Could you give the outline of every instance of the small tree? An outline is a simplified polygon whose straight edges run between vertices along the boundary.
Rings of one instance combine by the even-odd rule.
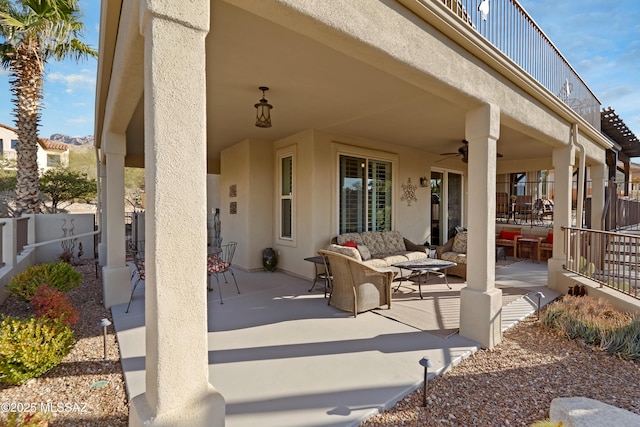
[[[95,198],[97,190],[96,187],[96,181],[88,178],[86,173],[83,173],[64,168],[53,168],[44,173],[40,179],[40,187],[41,191],[46,197],[44,207],[48,213],[59,213],[75,202],[81,201],[88,202]]]

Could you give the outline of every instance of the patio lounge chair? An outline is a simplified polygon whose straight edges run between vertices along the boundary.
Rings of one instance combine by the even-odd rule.
[[[332,291],[329,298],[329,304],[344,311],[351,312],[355,317],[359,313],[385,305],[391,309],[391,286],[395,273],[389,269],[380,269],[368,266],[353,258],[333,251],[319,250],[318,253],[330,262],[332,277]]]

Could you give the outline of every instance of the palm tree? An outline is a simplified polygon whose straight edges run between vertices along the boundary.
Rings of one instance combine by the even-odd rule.
[[[97,51],[82,42],[79,38],[84,27],[80,20],[81,15],[77,0],[0,0],[0,62],[4,69],[9,69],[11,76],[10,84],[13,97],[15,120],[18,135],[17,156],[16,216],[20,216],[24,213],[40,213],[40,192],[38,182],[37,145],[45,67],[48,60],[52,59],[57,61],[71,57],[78,61],[97,56]]]

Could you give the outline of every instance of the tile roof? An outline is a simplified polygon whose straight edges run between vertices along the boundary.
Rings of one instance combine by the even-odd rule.
[[[42,148],[49,150],[54,150],[65,151],[69,150],[68,144],[61,142],[57,141],[53,141],[49,139],[43,138],[39,138],[38,141]]]
[[[66,151],[70,150],[68,144],[62,142],[56,141],[51,140],[46,138],[38,138],[38,142],[41,147],[46,150],[51,150]],[[0,127],[4,128],[13,132],[17,133],[16,129],[6,125],[0,123]]]

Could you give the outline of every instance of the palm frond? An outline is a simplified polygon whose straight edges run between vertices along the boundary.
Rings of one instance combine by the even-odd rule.
[[[53,49],[46,51],[44,56],[58,60],[60,60],[71,56],[77,62],[86,60],[90,58],[94,58],[98,56],[98,52],[88,45],[79,40],[74,38],[64,43],[59,43],[53,46]]]

